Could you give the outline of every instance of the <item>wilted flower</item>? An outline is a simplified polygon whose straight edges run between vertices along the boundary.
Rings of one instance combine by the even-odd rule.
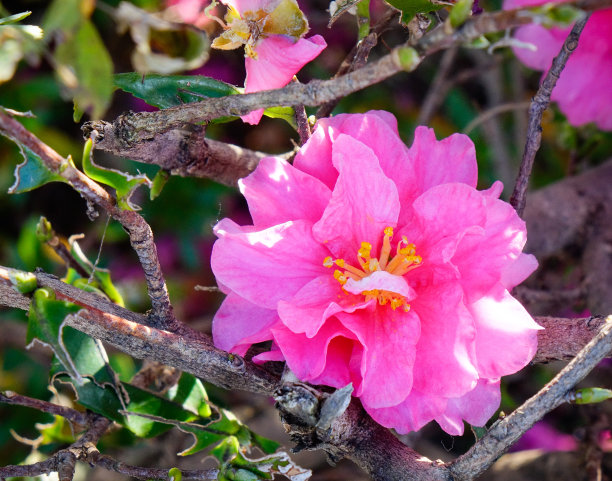
[[[302,67],[316,57],[326,46],[326,42],[319,34],[308,38],[301,38],[308,32],[308,22],[295,0],[220,0],[229,7],[226,17],[227,29],[213,41],[212,47],[220,49],[233,49],[245,46],[245,64],[246,70],[245,93],[284,87]],[[263,113],[263,108],[252,112],[242,117],[245,122],[257,125]]]
[[[468,136],[457,134],[437,142],[433,130],[419,126],[411,149],[399,139],[395,117],[385,111],[362,114],[347,114],[320,120],[310,140],[303,146],[292,165],[279,158],[265,157],[251,175],[238,182],[254,219],[252,226],[240,226],[226,218],[213,229],[218,237],[210,260],[218,282],[227,297],[212,322],[215,345],[243,356],[253,343],[272,340],[272,349],[255,357],[255,361],[284,360],[300,380],[339,388],[353,382],[355,394],[375,420],[402,433],[418,429],[434,418],[449,434],[463,433],[463,421],[482,426],[495,411],[500,401],[499,377],[519,371],[535,354],[537,324],[508,291],[535,270],[536,259],[521,252],[526,239],[525,225],[510,205],[498,199],[502,187],[499,181],[486,191],[476,191],[477,169],[474,147]]]
[[[551,99],[556,102],[571,124],[577,126],[593,122],[601,129],[612,130],[612,90],[611,86],[612,72],[612,9],[608,8],[593,13],[582,31],[578,46],[569,59],[552,93]],[[515,55],[527,66],[536,70],[548,71],[554,57],[558,55],[571,27],[548,29],[538,24],[530,24],[517,29],[514,35],[519,41],[536,46],[535,50],[528,48],[514,48]],[[504,9],[543,5],[551,0],[505,0]]]

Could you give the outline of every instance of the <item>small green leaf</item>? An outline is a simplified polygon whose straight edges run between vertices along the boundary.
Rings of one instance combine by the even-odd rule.
[[[115,87],[125,91],[143,100],[148,104],[162,109],[187,103],[200,101],[210,97],[216,98],[240,93],[239,89],[230,84],[204,76],[165,75],[153,74],[144,75],[134,72],[132,73],[122,73],[114,75],[114,83]]]
[[[487,428],[485,427],[479,427],[470,425],[471,430],[477,442],[479,440],[487,433]]]
[[[166,397],[170,400],[181,405],[185,409],[191,411],[201,417],[208,418],[212,416],[212,410],[209,403],[207,394],[203,384],[198,378],[188,373],[183,372],[178,383],[167,391]]]
[[[182,473],[178,468],[174,467],[175,468],[171,468],[168,472],[168,475],[170,479],[170,481],[181,481],[182,479]]]
[[[10,24],[17,23],[26,18],[33,12],[29,11],[25,11],[20,13],[11,15],[7,17],[1,18],[0,19],[0,26],[2,25],[6,25]]]
[[[296,130],[297,126],[295,119],[295,112],[293,107],[286,107],[280,106],[278,107],[271,107],[264,110],[264,115],[271,118],[278,118],[284,120],[288,123]]]
[[[370,28],[370,0],[361,0],[357,5],[357,14],[358,32],[358,36],[359,40],[363,39],[369,34]]]
[[[91,139],[87,139],[84,147],[82,164],[85,174],[95,181],[100,182],[115,189],[117,198],[117,205],[124,210],[139,210],[139,207],[131,203],[131,197],[137,187],[144,184],[150,187],[151,183],[146,175],[141,175],[133,176],[115,169],[105,168],[99,166],[93,162],[93,156],[92,149],[93,143]]]
[[[37,288],[37,282],[36,277],[33,273],[11,269],[9,271],[9,278],[12,284],[20,293],[25,294],[29,293],[33,291]]]
[[[594,387],[590,388],[577,389],[575,392],[575,399],[572,401],[576,404],[588,404],[599,403],[607,400],[612,398],[612,390],[607,389],[603,388]]]
[[[160,169],[156,174],[152,181],[152,185],[150,191],[150,200],[153,200],[159,196],[163,188],[169,179],[171,174],[166,170]]]
[[[449,17],[450,25],[455,29],[462,25],[470,16],[472,11],[474,0],[458,0],[455,4],[450,10]]]
[[[19,145],[24,161],[16,167],[14,172],[15,180],[14,184],[8,189],[8,194],[14,194],[27,192],[51,182],[67,182],[64,178],[48,169],[44,164],[40,157],[25,146]]]
[[[39,423],[35,424],[36,429],[41,433],[40,445],[46,445],[54,443],[70,444],[75,440],[73,427],[71,425],[66,419],[61,416],[55,415],[52,423],[45,424]]]
[[[394,50],[395,58],[400,67],[404,70],[409,72],[414,70],[421,62],[421,58],[418,53],[414,48],[408,47],[400,47]]]
[[[488,48],[491,44],[489,40],[483,35],[473,40],[469,43],[464,45],[466,46],[465,47],[476,49],[483,49]]]
[[[401,22],[406,25],[417,13],[427,13],[438,10],[444,7],[444,4],[440,3],[434,3],[428,0],[386,0],[384,1],[401,12]]]

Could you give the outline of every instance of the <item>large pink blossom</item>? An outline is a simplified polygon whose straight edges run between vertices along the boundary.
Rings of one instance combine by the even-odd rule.
[[[218,238],[213,248],[211,263],[218,283],[227,296],[213,320],[213,335],[216,346],[243,356],[252,344],[272,340],[271,350],[255,356],[255,361],[284,360],[300,380],[339,388],[351,383],[366,410],[380,423],[403,433],[418,429],[434,418],[449,434],[463,433],[463,420],[481,427],[500,404],[499,377],[521,370],[535,354],[537,324],[508,291],[535,270],[536,259],[521,252],[526,239],[525,225],[509,204],[498,199],[503,186],[498,182],[486,191],[476,191],[477,169],[474,147],[468,136],[457,134],[437,142],[433,130],[419,126],[412,147],[406,147],[399,137],[395,118],[387,112],[372,111],[366,114],[346,114],[319,121],[311,138],[301,149],[292,165],[280,158],[265,157],[252,174],[238,182],[250,209],[253,225],[241,226],[225,218],[213,228]]]
[[[561,111],[565,114],[571,124],[577,126],[593,122],[601,129],[612,130],[612,68],[612,9],[606,9],[592,13],[581,35],[578,46],[569,59],[552,93],[551,99],[557,102]],[[536,70],[548,71],[554,58],[559,52],[571,28],[555,28],[547,29],[540,25],[532,24],[518,28],[514,38],[536,47],[535,51],[529,48],[514,48],[515,54],[525,65]],[[512,9],[527,6],[535,6],[549,3],[551,0],[505,0],[504,9]]]
[[[308,30],[308,23],[295,0],[220,0],[230,9],[226,18],[228,25],[227,30],[212,43],[213,48],[232,49],[245,45],[245,66],[246,70],[245,93],[274,89],[287,85],[301,68],[320,54],[326,46],[325,40],[319,34],[308,38],[302,38]],[[258,124],[263,114],[263,108],[241,117],[247,123]]]

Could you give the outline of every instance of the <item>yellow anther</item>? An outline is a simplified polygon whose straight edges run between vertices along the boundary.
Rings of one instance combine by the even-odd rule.
[[[323,262],[323,266],[330,268],[332,267],[334,263],[332,258],[331,256],[327,256],[324,260]]]
[[[336,280],[342,285],[344,285],[347,281],[347,277],[339,270],[335,270],[333,275]]]
[[[371,252],[372,246],[370,243],[366,242],[362,242],[361,244],[361,248],[359,249],[358,254],[359,256],[365,259],[369,259]]]
[[[342,259],[338,259],[333,262],[338,266],[342,268],[345,267],[345,261]]]
[[[393,310],[397,309],[399,307],[404,304],[405,301],[403,299],[395,297],[391,299],[391,306]]]
[[[393,228],[389,226],[385,228],[384,231],[385,236],[390,237],[394,236],[393,235]]]
[[[367,265],[370,272],[373,272],[377,270],[381,270],[380,267],[378,259],[374,258],[372,259],[370,259]]]

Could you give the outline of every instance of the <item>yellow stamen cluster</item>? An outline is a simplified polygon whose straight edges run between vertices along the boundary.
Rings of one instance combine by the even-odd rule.
[[[357,260],[359,268],[347,263],[344,259],[333,259],[330,255],[323,260],[323,266],[330,268],[334,266],[341,268],[335,270],[333,276],[341,285],[345,285],[349,278],[357,281],[366,277],[376,271],[385,271],[391,274],[402,276],[421,265],[422,261],[421,256],[416,255],[415,245],[409,243],[405,236],[398,242],[395,255],[391,258],[391,240],[393,236],[393,227],[385,227],[384,232],[383,243],[379,257],[372,257],[372,244],[363,241],[357,253]],[[404,297],[396,293],[384,290],[375,289],[361,292],[366,296],[366,300],[376,299],[380,305],[389,304],[394,310],[401,306],[404,311],[408,311],[410,306]]]

